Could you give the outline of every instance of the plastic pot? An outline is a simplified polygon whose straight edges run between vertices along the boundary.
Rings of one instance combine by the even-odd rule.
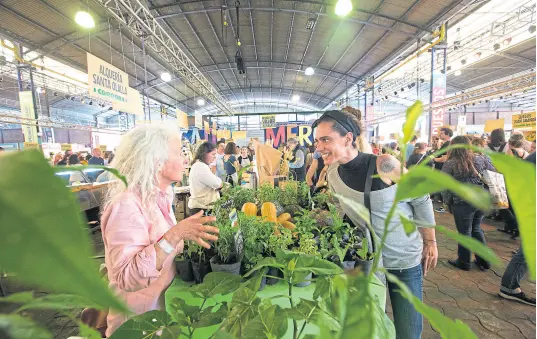
[[[182,280],[186,282],[189,282],[194,281],[194,277],[192,267],[191,261],[192,260],[189,259],[185,260],[175,260],[175,265],[177,273]]]
[[[280,274],[282,273],[278,268],[270,267],[267,273],[267,275],[273,276],[275,277],[279,277],[283,276]],[[279,279],[274,278],[266,277],[266,284],[270,286],[270,285],[274,285],[278,283],[279,281]]]
[[[352,270],[354,269],[356,265],[356,261],[344,261],[340,263],[340,267],[345,270]]]
[[[356,258],[355,263],[355,267],[360,268],[365,275],[367,275],[371,272],[373,265],[373,259],[367,260],[363,260],[360,258]]]
[[[216,261],[218,257],[216,256],[215,256],[210,259],[210,265],[213,272],[223,272],[230,273],[236,275],[240,275],[241,263],[241,261],[231,264],[217,264]]]
[[[204,262],[200,263],[196,262],[192,262],[192,268],[194,276],[194,281],[195,279],[196,284],[198,284],[202,283],[205,276],[212,271],[211,266],[209,262]]]
[[[310,285],[311,283],[311,281],[306,281],[302,282],[294,284],[295,287],[305,287]],[[312,272],[305,277],[305,280],[311,280],[312,278]]]
[[[267,283],[267,277],[265,276],[263,276],[261,280],[261,283],[259,288],[258,291],[262,291],[265,287],[267,285],[266,281]]]

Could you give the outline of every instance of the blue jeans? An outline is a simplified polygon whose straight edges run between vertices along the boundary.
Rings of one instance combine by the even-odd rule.
[[[506,292],[511,293],[515,293],[515,289],[520,288],[520,282],[522,278],[526,275],[527,267],[524,255],[521,247],[517,252],[512,258],[507,267],[502,278],[500,290]]]
[[[456,203],[452,205],[452,209],[457,230],[459,234],[471,237],[484,244],[487,244],[481,227],[481,223],[485,214],[466,202],[461,203]],[[458,259],[461,264],[467,268],[471,268],[471,258],[472,254],[471,250],[459,244],[458,245]],[[476,260],[480,265],[489,266],[491,265],[483,259],[476,255]]]
[[[423,328],[423,319],[421,314],[416,311],[411,303],[407,299],[400,295],[397,291],[399,289],[397,285],[388,281],[388,287],[393,313],[397,339],[420,339]],[[412,268],[400,270],[396,269],[389,269],[388,272],[396,276],[401,282],[405,283],[412,292],[414,296],[422,300],[422,292],[423,282],[422,267],[421,264]]]

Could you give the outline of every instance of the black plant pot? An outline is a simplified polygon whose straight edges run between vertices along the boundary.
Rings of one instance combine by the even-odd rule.
[[[186,282],[189,282],[194,281],[194,277],[192,267],[191,260],[189,259],[187,260],[175,260],[175,264],[177,273],[182,280]]]
[[[218,258],[219,257],[215,256],[210,259],[210,265],[213,272],[221,272],[230,273],[236,275],[240,275],[241,263],[240,261],[232,264],[220,264],[216,263],[216,262]]]
[[[310,285],[311,283],[311,281],[306,281],[302,282],[294,284],[295,287],[305,287]],[[312,272],[305,277],[305,280],[311,280],[312,278]]]
[[[367,260],[363,260],[360,258],[356,258],[355,263],[355,267],[360,268],[365,275],[367,275],[371,272],[373,265],[373,259]]]
[[[265,276],[263,276],[261,280],[261,283],[259,288],[258,291],[262,291],[265,287],[267,284],[267,277]]]
[[[205,276],[212,271],[210,263],[207,260],[206,262],[202,262],[200,263],[196,262],[192,262],[192,268],[194,276],[194,281],[195,279],[196,284],[198,284],[202,283]]]
[[[267,275],[277,277],[281,277],[282,275],[282,273],[278,268],[270,267],[267,273]],[[266,284],[270,286],[270,285],[274,285],[278,283],[279,281],[279,279],[274,278],[266,277]]]
[[[347,270],[352,270],[354,269],[356,265],[356,261],[344,261],[339,264],[342,269]]]

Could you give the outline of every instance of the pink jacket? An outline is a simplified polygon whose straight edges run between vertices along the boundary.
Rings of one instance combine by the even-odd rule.
[[[128,191],[117,201],[104,211],[101,221],[102,234],[105,248],[105,261],[108,271],[109,287],[124,300],[134,314],[138,315],[150,310],[164,309],[164,292],[174,279],[175,275],[174,259],[176,255],[183,248],[182,243],[178,245],[175,251],[166,258],[160,271],[156,270],[156,253],[154,245],[160,237],[176,223],[171,207],[173,197],[171,193],[160,192],[157,199],[157,204],[154,208],[154,222],[149,221],[149,212],[142,207],[141,199],[132,192]],[[125,315],[110,312],[107,318],[108,328],[106,334],[108,338],[121,324],[129,319]]]

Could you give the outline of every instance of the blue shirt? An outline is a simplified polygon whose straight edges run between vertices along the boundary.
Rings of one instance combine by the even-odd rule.
[[[414,144],[408,143],[407,146],[405,158],[405,162],[407,162],[410,156],[411,155],[412,155],[415,148]]]
[[[99,157],[95,157],[95,156],[91,158],[90,159],[88,162],[89,165],[99,165],[104,166],[104,159]]]
[[[224,165],[225,171],[227,175],[231,175],[235,173],[236,173],[236,169],[234,166],[234,162],[237,161],[236,157],[233,155],[232,155],[226,160],[228,161],[224,160]]]
[[[304,152],[301,150],[297,150],[295,157],[294,162],[289,162],[289,168],[302,168],[304,165],[305,159]]]

